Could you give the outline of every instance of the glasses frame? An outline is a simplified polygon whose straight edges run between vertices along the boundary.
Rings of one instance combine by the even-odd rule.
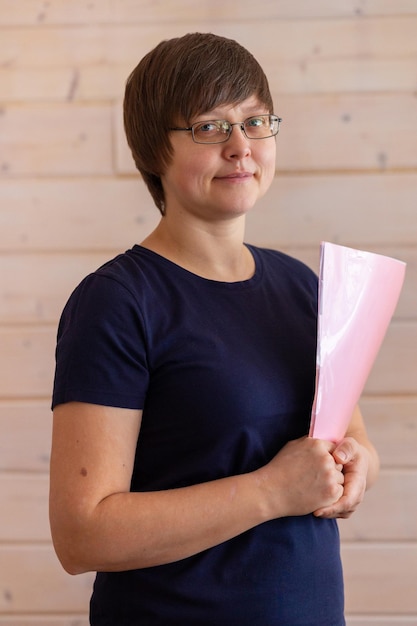
[[[227,142],[231,137],[233,126],[239,126],[244,134],[249,139],[258,140],[265,139],[276,136],[278,133],[282,119],[274,114],[261,114],[259,115],[254,115],[247,118],[244,121],[235,123],[231,123],[227,120],[223,119],[200,121],[193,123],[189,128],[175,127],[168,129],[171,131],[191,131],[193,141],[198,144],[207,145],[219,144]],[[224,138],[223,138],[218,141],[198,141],[195,137],[194,130],[196,126],[202,124],[215,123],[225,123],[229,125],[228,131]],[[266,116],[270,117],[270,121],[277,122],[277,130],[272,134],[265,137],[249,137],[246,132],[245,127],[246,123],[252,119]]]

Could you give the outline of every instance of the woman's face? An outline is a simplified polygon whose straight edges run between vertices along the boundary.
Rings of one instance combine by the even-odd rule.
[[[227,142],[216,144],[197,144],[192,139],[191,132],[172,132],[173,159],[161,178],[165,194],[166,213],[190,214],[207,221],[227,219],[245,214],[268,189],[273,179],[275,171],[276,145],[275,136],[262,139],[248,139],[239,126],[234,126],[231,135]],[[236,105],[225,105],[198,116],[192,122],[223,119],[233,123],[241,122],[254,115],[269,113],[254,96]]]

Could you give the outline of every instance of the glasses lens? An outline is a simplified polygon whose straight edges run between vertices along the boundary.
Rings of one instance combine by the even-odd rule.
[[[244,123],[244,128],[246,135],[250,138],[257,139],[266,138],[277,134],[278,132],[279,122],[277,117],[272,115],[261,115],[248,118]]]
[[[230,135],[231,127],[230,123],[225,120],[216,120],[210,121],[200,122],[193,125],[192,129],[194,140],[199,143],[220,143],[226,141]]]
[[[266,114],[251,117],[246,119],[243,123],[236,124],[232,124],[226,120],[210,120],[196,123],[191,126],[194,141],[197,143],[219,143],[226,142],[229,138],[234,125],[242,126],[247,137],[253,139],[260,139],[277,135],[279,128],[280,119],[274,115]]]

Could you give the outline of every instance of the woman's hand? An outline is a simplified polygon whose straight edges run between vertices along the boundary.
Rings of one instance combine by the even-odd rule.
[[[315,516],[329,518],[349,518],[362,501],[366,490],[376,481],[379,471],[379,460],[377,452],[368,437],[362,415],[358,406],[354,411],[344,439],[334,448],[332,453],[336,463],[340,464],[344,477],[344,484],[343,495],[334,505],[327,507],[321,507],[315,511]]]
[[[276,517],[305,515],[317,510],[331,507],[342,498],[344,491],[343,486],[345,478],[341,470],[343,466],[335,459],[332,453],[335,446],[330,442],[304,437],[290,442],[284,446],[272,461],[258,471],[265,490],[269,513],[268,517],[272,519]]]
[[[362,501],[366,490],[370,456],[368,450],[351,437],[345,437],[332,452],[336,463],[341,465],[344,478],[344,485],[342,497],[330,507],[321,508],[315,511],[316,517],[335,518],[349,518]]]

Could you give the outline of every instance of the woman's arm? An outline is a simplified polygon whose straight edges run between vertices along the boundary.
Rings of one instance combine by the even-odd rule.
[[[379,457],[368,437],[360,409],[356,406],[344,439],[334,448],[333,455],[336,462],[343,466],[343,471],[345,478],[343,497],[331,507],[316,511],[315,515],[322,517],[332,517],[347,518],[353,513],[362,501],[366,490],[373,485],[379,474]]]
[[[178,489],[155,492],[129,492],[141,417],[140,411],[73,402],[57,406],[54,412],[50,489],[50,522],[55,549],[65,569],[73,574],[89,571],[120,571],[162,564],[182,559],[227,540],[265,521],[281,516],[306,514],[336,502],[341,497],[343,476],[331,453],[334,445],[305,437],[287,444],[270,463],[254,472]]]

